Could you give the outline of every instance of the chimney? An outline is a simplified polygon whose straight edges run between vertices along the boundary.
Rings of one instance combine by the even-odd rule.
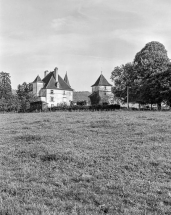
[[[48,73],[48,70],[47,70],[45,71],[44,72],[44,76],[45,78]]]
[[[54,76],[57,83],[58,81],[58,68],[56,66],[54,70]]]

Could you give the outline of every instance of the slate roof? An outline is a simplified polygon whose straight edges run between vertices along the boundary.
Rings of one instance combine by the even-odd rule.
[[[64,79],[64,81],[68,84],[66,85],[70,86],[69,80],[66,72]]]
[[[95,84],[90,87],[97,86],[112,86],[105,78],[102,74],[101,74],[97,80],[97,81],[94,83]]]
[[[49,89],[57,89],[57,86],[56,81],[53,75],[51,77],[50,75],[49,81],[45,83],[44,88]]]
[[[45,84],[44,87],[45,89],[47,85],[51,78],[52,77],[55,79],[53,72],[49,72],[42,80]]]
[[[64,90],[68,90],[73,91],[73,89],[61,78],[58,74],[58,78],[60,89]]]
[[[43,83],[43,82],[39,76],[39,74],[33,82],[34,83],[40,82],[38,83]]]
[[[58,81],[59,85],[57,89],[57,83],[55,79],[54,73],[52,72],[50,72],[50,73],[46,75],[47,76],[42,79],[42,80],[45,84],[43,88],[48,89],[55,89],[64,90],[73,91],[73,89],[61,78],[58,74]]]

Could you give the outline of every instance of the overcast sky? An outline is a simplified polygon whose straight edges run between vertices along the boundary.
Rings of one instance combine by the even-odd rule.
[[[22,84],[24,81],[28,82],[32,82],[38,74],[43,78],[45,69],[51,71],[57,66],[59,70],[59,75],[63,78],[67,70],[71,86],[77,91],[87,90],[91,91],[91,87],[102,72],[107,79],[111,84],[110,77],[113,67],[133,61],[135,54],[143,48],[145,44],[151,41],[157,41],[162,42],[168,52],[168,56],[171,57],[171,0],[0,0],[0,71],[8,72],[11,76],[12,86],[15,90],[18,84]]]

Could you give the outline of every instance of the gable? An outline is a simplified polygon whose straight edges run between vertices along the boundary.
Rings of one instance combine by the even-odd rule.
[[[53,77],[54,77],[53,73],[51,72],[47,74],[42,80],[45,84],[46,86],[53,75]]]
[[[49,82],[46,83],[44,87],[44,88],[49,89],[57,89],[56,85],[56,81],[52,75],[49,81]]]

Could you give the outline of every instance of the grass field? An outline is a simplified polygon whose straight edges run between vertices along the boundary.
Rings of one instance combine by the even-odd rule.
[[[67,214],[72,215],[86,215],[109,214],[116,215],[121,214],[130,215],[171,214],[171,112],[140,112],[115,111],[111,112],[64,112],[42,113],[14,114],[0,114],[0,215],[41,215],[63,215]]]

